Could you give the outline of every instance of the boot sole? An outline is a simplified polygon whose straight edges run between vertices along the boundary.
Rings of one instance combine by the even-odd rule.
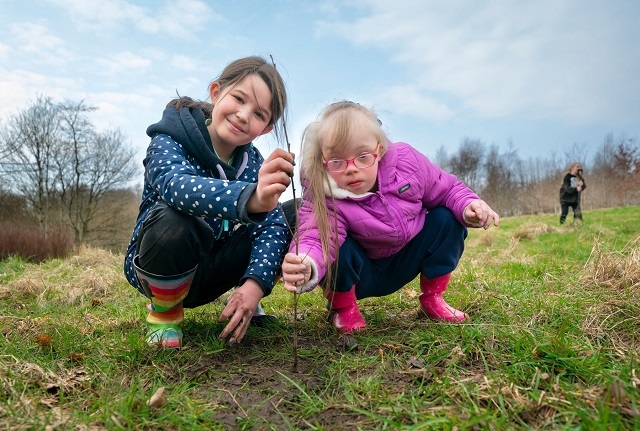
[[[419,308],[417,312],[418,316],[423,318],[427,318],[434,321],[452,323],[462,323],[467,322],[471,320],[470,316],[464,312],[462,317],[455,316],[452,320],[437,317],[433,317],[428,314],[426,310]]]
[[[330,309],[327,318],[327,320],[337,331],[340,335],[347,335],[355,333],[364,331],[366,327],[366,322],[364,322],[361,326],[357,326],[347,330],[342,329],[334,324],[333,319],[333,317],[337,314],[333,311],[331,310]]]

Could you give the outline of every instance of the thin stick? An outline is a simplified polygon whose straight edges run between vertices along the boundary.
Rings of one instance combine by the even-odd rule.
[[[297,311],[299,295],[297,292],[294,292],[294,305],[293,328],[293,358],[292,371],[297,373],[298,355],[297,330],[297,318],[298,314]],[[295,216],[295,224],[294,228],[295,242],[295,253],[298,254],[299,233],[298,224],[298,209],[296,195],[296,191],[294,183],[294,177],[292,172],[291,179],[291,183]],[[291,153],[291,147],[287,131],[285,115],[283,113],[282,120],[282,124],[288,153]],[[273,67],[276,68],[276,65],[272,55],[270,55]],[[288,227],[291,231],[291,226]]]

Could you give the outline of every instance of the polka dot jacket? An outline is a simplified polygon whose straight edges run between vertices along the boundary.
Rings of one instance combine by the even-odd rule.
[[[195,217],[201,217],[209,224],[216,235],[215,240],[223,240],[231,236],[240,224],[248,225],[251,233],[252,251],[248,267],[242,280],[250,277],[260,283],[265,295],[270,293],[286,247],[288,227],[281,206],[268,213],[248,214],[245,205],[257,185],[258,171],[265,158],[251,143],[237,148],[230,166],[216,157],[204,122],[205,118],[198,109],[183,108],[179,111],[172,105],[165,109],[162,120],[147,129],[147,134],[152,138],[144,160],[144,188],[139,213],[125,257],[124,272],[130,284],[140,290],[133,264],[138,237],[142,224],[150,210],[162,199],[175,209]]]

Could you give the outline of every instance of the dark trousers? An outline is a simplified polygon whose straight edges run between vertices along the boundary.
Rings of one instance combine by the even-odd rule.
[[[569,207],[573,209],[574,219],[582,220],[582,214],[580,206],[580,201],[576,202],[570,203],[565,202],[561,202],[561,209],[560,224],[563,224],[565,221],[569,211]]]
[[[137,264],[146,271],[154,274],[165,275],[181,274],[198,266],[189,292],[182,305],[187,308],[192,308],[211,302],[239,284],[249,264],[252,246],[249,229],[245,224],[236,230],[228,239],[214,241],[216,235],[208,224],[203,219],[185,214],[178,211],[161,201],[149,213],[143,224],[137,244]],[[290,226],[295,226],[295,212],[292,200],[281,205]],[[291,241],[291,232],[287,240]]]
[[[399,252],[389,257],[381,259],[370,259],[359,244],[349,236],[339,250],[338,265],[335,290],[339,292],[347,292],[356,284],[356,299],[385,296],[395,292],[403,287],[421,273],[428,278],[433,278],[450,273],[456,268],[464,249],[464,244],[467,234],[467,229],[459,223],[447,208],[439,207],[432,210],[427,214],[423,228],[419,234],[414,238]]]

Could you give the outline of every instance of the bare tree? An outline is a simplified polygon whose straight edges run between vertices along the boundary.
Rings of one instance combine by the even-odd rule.
[[[554,154],[546,158],[530,158],[521,164],[521,183],[520,181],[521,209],[522,213],[529,214],[533,213],[537,214],[542,213],[557,212],[559,205],[558,193],[563,173],[563,165]]]
[[[138,206],[142,190],[137,190],[133,188],[127,189],[120,189],[109,191],[101,201],[95,216],[92,221],[91,229],[85,237],[85,242],[102,248],[120,252],[124,252],[131,236],[131,230],[138,215]]]
[[[640,167],[640,151],[634,139],[621,138],[615,146],[613,155],[615,176],[617,177],[616,195],[619,199],[619,204],[624,205],[629,205],[637,201],[639,193],[640,172],[638,170]]]
[[[0,143],[2,147],[0,153],[4,154],[3,167],[3,181],[10,189],[24,197],[35,215],[41,227],[47,229],[55,199],[55,178],[53,162],[56,144],[59,140],[60,132],[58,114],[59,108],[49,97],[39,96],[27,108],[11,116],[1,132],[2,136]]]
[[[597,190],[598,206],[604,207],[608,207],[612,206],[615,200],[614,195],[615,186],[618,181],[615,163],[615,147],[613,134],[608,134],[605,137],[601,148],[596,153],[593,160],[592,177],[592,182],[587,181],[587,185],[593,190]],[[593,179],[597,179],[597,183],[595,188]]]
[[[83,102],[76,103],[67,101],[60,105],[60,119],[62,134],[60,149],[56,154],[57,180],[61,203],[67,214],[67,220],[73,232],[76,243],[84,242],[90,228],[99,229],[100,227],[91,225],[100,209],[100,204],[105,198],[108,192],[124,186],[138,170],[133,161],[135,153],[132,148],[125,145],[126,138],[120,130],[109,130],[103,133],[97,133],[87,117],[88,113],[95,110],[93,106],[88,106]],[[111,220],[114,218],[104,217],[100,220]]]
[[[512,150],[505,153],[501,153],[497,145],[492,145],[489,149],[484,164],[484,171],[486,172],[485,185],[482,191],[482,196],[492,207],[496,211],[500,214],[507,216],[513,215],[519,213],[520,208],[519,201],[520,200],[519,185],[516,180],[513,168],[518,165],[519,159],[516,152]]]
[[[588,156],[588,145],[581,143],[573,143],[571,147],[565,151],[564,156],[564,169],[566,169],[571,163],[578,162],[585,166]]]
[[[90,230],[100,228],[91,224],[96,220],[113,220],[114,216],[95,218],[101,208],[101,202],[110,191],[125,187],[137,171],[133,148],[127,144],[126,138],[120,130],[111,130],[101,133],[96,132],[87,115],[96,109],[83,103],[67,101],[57,104],[47,97],[40,97],[23,111],[11,117],[2,131],[0,143],[0,154],[6,155],[0,173],[12,192],[22,196],[37,215],[39,223],[46,230],[55,213],[59,215],[62,222],[72,229],[77,243],[83,242]],[[109,207],[112,211],[118,206],[109,201]]]
[[[483,142],[477,139],[464,138],[460,145],[457,154],[452,155],[449,161],[449,166],[452,173],[473,190],[476,191],[481,187],[482,174],[481,169],[485,151],[485,147]]]
[[[25,222],[25,224],[35,221],[31,212],[27,205],[27,203],[24,198],[1,187],[0,188],[0,225],[3,223],[18,219]]]
[[[446,171],[450,171],[450,161],[447,150],[443,144],[438,149],[433,160],[434,163],[441,168]]]

